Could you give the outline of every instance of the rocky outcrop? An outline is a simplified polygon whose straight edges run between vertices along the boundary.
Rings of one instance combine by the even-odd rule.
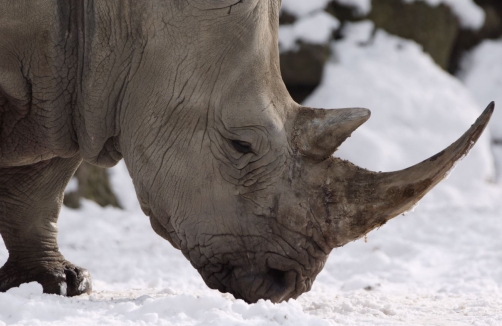
[[[81,199],[84,198],[95,202],[103,207],[110,205],[114,207],[121,207],[117,198],[113,192],[111,187],[107,170],[102,168],[97,167],[84,162],[78,169],[74,177],[78,182],[78,188],[74,191],[69,192],[65,194],[64,201],[65,206],[72,208],[79,208]]]
[[[297,51],[289,51],[281,54],[281,69],[283,79],[290,93],[295,101],[302,102],[319,84],[322,78],[324,66],[330,55],[329,44],[322,45],[299,42]]]
[[[453,74],[458,71],[460,60],[465,52],[471,49],[486,39],[494,39],[502,36],[502,0],[474,0],[485,12],[485,23],[480,29],[475,30],[464,27],[448,5],[441,4],[433,7],[422,1],[406,2],[402,0],[373,0],[371,12],[362,15],[353,7],[345,5],[346,1],[330,0],[324,10],[335,17],[341,24],[339,29],[333,31],[333,35],[327,44],[310,44],[304,41],[298,43],[298,49],[281,53],[281,67],[284,80],[294,99],[299,102],[303,101],[319,84],[322,78],[322,69],[329,56],[329,43],[336,40],[339,36],[345,22],[350,22],[364,20],[371,20],[376,28],[380,28],[394,35],[415,41],[422,46],[424,51],[428,53],[439,66]],[[292,24],[299,18],[290,13],[282,11],[280,24]]]
[[[457,18],[446,5],[442,4],[435,7],[432,7],[421,1],[406,3],[401,0],[379,0],[373,2],[373,8],[367,18],[374,22],[376,28],[380,28],[394,35],[404,38],[413,40],[422,45],[425,52],[429,53],[435,62],[444,69],[448,68],[450,59],[455,42],[460,29],[460,25]]]
[[[474,0],[485,12],[485,22],[482,28],[478,30],[461,29],[457,35],[450,59],[448,70],[449,72],[454,73],[460,68],[459,65],[461,59],[464,53],[472,49],[486,39],[497,39],[502,37],[502,1],[498,0]]]

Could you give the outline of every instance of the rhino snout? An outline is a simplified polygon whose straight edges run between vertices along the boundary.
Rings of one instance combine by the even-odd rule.
[[[215,264],[206,266],[198,270],[207,285],[211,288],[224,293],[231,293],[235,298],[244,300],[249,303],[254,303],[261,299],[269,300],[275,303],[280,302],[299,297],[301,294],[310,290],[314,279],[318,272],[313,269],[309,271],[304,270],[299,262],[293,261],[288,259],[287,266],[278,261],[286,259],[283,256],[278,259],[276,254],[269,254],[260,262],[252,262],[240,265],[230,264]]]

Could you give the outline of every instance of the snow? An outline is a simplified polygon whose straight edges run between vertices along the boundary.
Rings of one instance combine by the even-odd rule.
[[[485,108],[488,102],[481,106],[476,102],[462,83],[439,68],[428,55],[424,54],[420,46],[413,42],[396,37],[379,30],[372,37],[373,23],[368,21],[355,24],[347,24],[344,30],[345,38],[333,45],[334,59],[326,65],[324,79],[321,86],[306,100],[305,105],[315,107],[337,108],[362,106],[372,110],[372,118],[354,133],[336,154],[361,166],[376,171],[386,171],[399,170],[415,164],[439,152],[458,139],[478,117],[481,108]],[[493,180],[495,172],[488,134],[485,134],[464,161],[460,164],[447,183],[441,185],[431,196],[440,197],[444,200],[456,200],[463,197],[483,203],[487,196],[477,188],[484,188],[486,180]]]
[[[462,70],[459,75],[467,87],[472,93],[477,101],[480,105],[488,103],[491,101],[496,101],[496,108],[491,126],[491,131],[494,138],[502,140],[502,53],[502,39],[498,40],[487,40],[483,42],[469,53],[465,57],[462,64]]]
[[[331,37],[333,30],[337,29],[340,25],[340,22],[335,18],[329,14],[323,11],[320,11],[307,16],[305,16],[299,19],[293,24],[280,26],[279,30],[280,44],[281,51],[293,51],[297,49],[297,41],[301,41],[305,43],[316,44],[324,44],[328,43]]]
[[[502,147],[499,143],[498,145],[492,147],[494,157],[497,167],[497,169],[496,182],[500,184],[502,183]]]
[[[475,3],[474,0],[402,0],[405,2],[425,1],[428,4],[432,6],[437,6],[441,4],[444,4],[450,7],[453,12],[459,19],[462,27],[475,30],[479,29],[483,26],[485,19],[485,14],[484,10]]]
[[[59,224],[60,230],[59,241],[62,252],[69,260],[90,270],[94,280],[94,294],[71,298],[42,294],[41,286],[35,283],[26,284],[0,295],[0,325],[234,325],[482,325],[499,325],[502,321],[500,285],[502,281],[502,267],[500,263],[502,226],[499,206],[460,208],[453,204],[441,209],[421,206],[416,212],[392,221],[379,230],[369,234],[367,243],[361,240],[334,251],[315,283],[312,291],[295,300],[279,304],[262,301],[249,305],[228,295],[208,289],[198,274],[181,254],[151,230],[148,220],[137,208],[124,211],[109,207],[104,209],[91,202],[84,201],[82,210],[63,208]],[[129,181],[122,162],[114,171],[114,186],[117,179]],[[133,189],[121,187],[120,198],[128,198],[133,195]],[[7,259],[3,247],[0,251],[0,261]]]
[[[316,11],[320,11],[325,9],[330,0],[307,0],[309,1],[301,0],[283,0],[281,9],[286,11],[291,14],[295,15],[297,17],[301,17],[307,15]]]
[[[69,193],[74,192],[78,190],[79,183],[77,178],[73,177],[69,182],[65,190],[65,193]]]
[[[502,39],[498,40],[487,40],[483,42],[466,55],[462,62],[462,68],[459,74],[459,78],[464,82],[466,86],[472,93],[479,104],[495,101],[496,107],[490,128],[493,139],[500,143],[502,140],[502,113],[501,109],[502,101],[502,66],[501,62],[502,54]],[[502,183],[502,146],[499,144],[492,147],[493,152],[497,166],[497,182]]]
[[[59,223],[59,243],[62,252],[68,260],[89,270],[93,278],[94,294],[71,298],[42,294],[40,286],[33,282],[0,294],[0,325],[308,325],[502,325],[502,220],[501,187],[485,181],[494,175],[488,136],[484,136],[448,179],[423,200],[415,212],[397,218],[367,236],[367,242],[361,239],[333,251],[324,269],[315,282],[312,291],[295,300],[279,304],[262,301],[252,305],[209,289],[182,254],[154,233],[136,201],[133,187],[123,161],[111,171],[111,183],[125,209],[103,208],[84,200],[81,210],[73,210],[63,207]],[[463,84],[445,73],[414,43],[379,31],[371,38],[372,23],[347,24],[344,40],[333,45],[334,59],[327,65],[322,86],[306,101],[309,105],[337,107],[365,106],[373,110],[372,118],[354,134],[336,154],[367,168],[387,171],[406,167],[434,154],[456,139],[473,123],[481,108]],[[0,265],[7,259],[7,253],[0,240]]]

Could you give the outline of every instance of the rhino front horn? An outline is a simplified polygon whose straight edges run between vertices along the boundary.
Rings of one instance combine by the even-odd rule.
[[[467,155],[469,151],[478,139],[489,121],[495,106],[492,102],[465,134],[443,151],[418,164],[403,170],[395,172],[381,173],[372,172],[358,167],[349,162],[333,157],[322,162],[312,163],[304,162],[307,166],[309,183],[314,187],[316,193],[312,194],[310,205],[312,217],[316,219],[323,235],[331,248],[338,247],[363,236],[372,230],[384,224],[390,219],[411,209],[423,196],[448,175],[455,163]]]
[[[324,160],[333,154],[340,145],[350,136],[352,132],[369,119],[370,113],[369,109],[359,108],[337,109],[325,110],[327,109],[314,109],[306,107],[301,107],[296,117],[295,126],[293,137],[293,142],[300,154],[313,160],[320,161]]]

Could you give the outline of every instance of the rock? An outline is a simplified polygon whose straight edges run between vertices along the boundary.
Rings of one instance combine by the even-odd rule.
[[[401,0],[379,0],[373,2],[373,7],[371,13],[366,17],[374,22],[376,28],[381,28],[394,35],[413,40],[422,45],[425,52],[429,53],[436,63],[444,69],[448,68],[453,48],[455,44],[460,27],[458,19],[451,11],[449,7],[443,4],[432,7],[421,1],[406,3]]]
[[[87,163],[83,162],[76,172],[74,177],[78,179],[78,190],[65,194],[64,201],[65,206],[72,208],[76,208],[80,207],[80,199],[85,198],[94,201],[103,207],[110,205],[114,207],[121,207],[111,187],[106,169],[91,165]]]
[[[300,42],[298,51],[292,51],[281,53],[281,68],[282,76],[287,88],[294,100],[300,103],[320,84],[323,74],[324,66],[330,55],[329,44],[320,45],[304,43]]]
[[[295,23],[297,19],[293,14],[291,14],[285,10],[282,10],[280,14],[279,20],[279,24],[282,25],[290,25]]]
[[[459,69],[460,62],[464,53],[472,49],[486,39],[497,39],[502,37],[502,1],[498,0],[474,0],[486,12],[485,23],[481,29],[477,30],[460,30],[453,49],[448,70],[450,73],[455,74]]]

